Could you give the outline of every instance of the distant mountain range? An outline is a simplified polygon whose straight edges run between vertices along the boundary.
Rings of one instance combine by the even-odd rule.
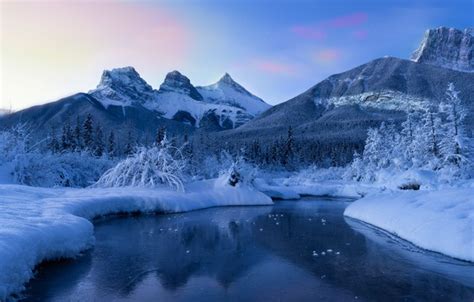
[[[10,127],[19,122],[27,122],[38,136],[43,136],[52,129],[60,130],[65,123],[74,124],[77,119],[83,121],[88,114],[92,115],[95,122],[108,130],[113,129],[118,132],[133,132],[138,139],[147,139],[153,137],[158,128],[165,127],[170,132],[176,134],[191,133],[198,129],[205,131],[215,131],[239,127],[270,107],[267,103],[252,94],[232,79],[230,75],[226,74],[217,82],[211,85],[202,87],[194,87],[188,78],[177,71],[171,72],[167,74],[163,83],[158,90],[154,89],[142,79],[136,70],[132,66],[104,71],[97,87],[87,93],[79,93],[54,102],[25,109],[20,111],[5,115],[0,118],[0,127]]]
[[[338,148],[339,143],[348,141],[362,146],[368,127],[375,126],[386,120],[403,121],[407,110],[429,103],[436,103],[444,98],[448,83],[454,83],[468,109],[467,121],[469,134],[473,135],[474,123],[474,51],[472,29],[460,30],[441,27],[427,31],[419,47],[408,60],[391,57],[379,58],[345,72],[330,76],[296,97],[273,107],[249,92],[226,74],[215,84],[202,87],[194,87],[188,78],[177,71],[169,72],[158,91],[149,86],[132,67],[127,67],[104,71],[98,87],[86,93],[80,93],[55,102],[30,108],[0,117],[0,126],[10,126],[20,121],[31,123],[40,132],[48,131],[52,126],[57,128],[67,121],[74,122],[77,117],[83,119],[88,112],[105,127],[112,129],[133,129],[139,135],[152,135],[158,127],[165,127],[172,133],[192,133],[196,130],[207,132],[218,142],[232,142],[241,147],[241,142],[259,141],[271,141],[284,136],[291,125],[296,138],[303,140],[307,139]]]

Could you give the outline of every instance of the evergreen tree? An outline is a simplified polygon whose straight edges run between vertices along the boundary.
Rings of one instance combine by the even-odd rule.
[[[73,148],[77,151],[81,151],[83,147],[82,136],[81,125],[79,117],[77,117],[76,124],[76,125],[73,131]]]
[[[417,151],[415,136],[416,132],[419,131],[419,126],[420,116],[419,112],[414,110],[410,110],[407,114],[407,118],[402,124],[400,147],[402,151],[403,163],[406,169],[414,165],[415,156]]]
[[[95,129],[94,149],[94,155],[101,157],[104,153],[104,137],[102,127],[99,125],[97,125]]]
[[[365,168],[367,172],[365,176],[366,180],[370,180],[371,181],[375,180],[375,172],[381,168],[381,164],[382,160],[380,157],[380,152],[383,148],[383,143],[382,136],[377,128],[369,128],[363,155],[363,160],[366,168]]]
[[[440,145],[441,145],[440,149],[443,160],[452,164],[459,166],[464,156],[464,147],[467,139],[465,135],[464,126],[464,120],[467,114],[466,109],[462,106],[461,101],[458,95],[460,93],[454,89],[454,85],[450,83],[446,92],[447,96],[446,100],[442,102],[440,106],[442,111],[446,116],[445,121],[443,124],[443,136]]]
[[[283,151],[282,155],[281,162],[283,165],[288,166],[291,161],[292,161],[294,153],[294,146],[293,131],[291,126],[289,126],[286,139],[284,141]]]
[[[60,151],[60,145],[58,140],[56,136],[56,132],[54,126],[51,130],[50,139],[49,138],[48,148],[52,153],[56,153]]]
[[[189,137],[187,133],[185,133],[183,139],[183,146],[182,150],[183,156],[184,158],[191,161],[193,157],[193,144],[189,141]]]
[[[66,152],[71,150],[72,146],[72,132],[69,123],[66,123],[63,127],[62,131],[61,140],[61,146],[60,148],[62,152]]]
[[[133,137],[131,131],[128,131],[127,140],[124,151],[124,154],[128,156],[129,155],[133,154],[134,148],[135,146],[133,142]]]
[[[160,127],[157,132],[156,135],[155,139],[155,143],[159,146],[165,137],[166,135],[166,128],[164,127]]]
[[[115,135],[114,131],[111,131],[108,138],[107,147],[107,153],[112,159],[116,154],[116,148]]]
[[[441,117],[438,110],[434,107],[430,105],[423,110],[422,116],[416,131],[413,144],[414,156],[413,160],[416,167],[421,167],[429,165],[431,168],[435,169],[439,168],[440,150],[440,145],[442,124]]]
[[[93,129],[94,131],[93,123],[93,119],[91,114],[88,114],[83,124],[82,134],[83,140],[84,148],[88,150],[93,150],[94,144]]]

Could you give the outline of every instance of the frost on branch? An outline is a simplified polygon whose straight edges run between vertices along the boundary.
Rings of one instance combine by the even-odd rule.
[[[124,186],[153,188],[161,186],[167,186],[179,191],[184,191],[183,178],[183,171],[186,167],[186,163],[181,154],[181,149],[173,146],[165,136],[161,142],[149,148],[144,147],[140,147],[129,157],[119,163],[113,168],[104,173],[104,174],[94,186],[99,187],[126,187]]]

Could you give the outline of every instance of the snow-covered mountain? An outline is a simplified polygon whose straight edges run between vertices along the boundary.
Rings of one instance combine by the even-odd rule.
[[[439,28],[427,30],[421,43],[418,49],[412,54],[411,59],[416,62],[429,64],[466,72],[474,72],[474,29],[471,28],[462,30],[452,28],[440,27]]]
[[[251,94],[226,74],[219,82],[213,85],[196,89],[188,78],[177,71],[173,71],[167,74],[159,90],[155,90],[141,78],[133,67],[125,67],[105,71],[96,89],[90,91],[89,94],[96,98],[107,108],[111,106],[119,106],[123,107],[139,105],[157,113],[161,117],[182,122],[197,128],[203,128],[215,130],[236,128],[247,122],[270,106],[257,97]]]
[[[240,126],[252,119],[265,107],[271,107],[260,99],[250,94],[241,86],[234,82],[225,89],[225,94],[221,94],[219,101],[202,94],[193,86],[188,78],[177,71],[168,73],[159,89],[155,89],[146,82],[133,67],[124,67],[104,71],[96,88],[86,93],[78,93],[54,102],[29,108],[13,113],[0,116],[0,128],[10,127],[20,122],[26,122],[30,124],[35,136],[42,137],[50,134],[53,130],[58,132],[66,125],[74,125],[78,121],[83,121],[88,114],[92,115],[96,124],[104,128],[105,132],[113,130],[126,137],[130,131],[135,138],[144,142],[150,141],[154,136],[158,128],[165,127],[170,134],[182,135],[186,133],[190,134],[197,129],[204,131],[217,131],[225,129],[232,129]],[[253,100],[256,104],[252,105]]]
[[[137,71],[132,67],[124,67],[110,70],[105,70],[102,75],[99,83],[96,89],[89,91],[89,94],[101,102],[106,108],[109,106],[131,106],[136,103],[142,104],[149,100],[153,99],[154,95],[154,90],[146,81],[142,79]]]
[[[158,91],[155,91],[154,99],[146,101],[143,105],[147,108],[160,113],[163,117],[183,122],[198,128],[217,129],[230,129],[238,127],[252,119],[255,115],[242,108],[228,104],[222,103],[217,103],[203,95],[193,86],[188,78],[177,71],[174,71],[167,74],[163,83]]]
[[[208,86],[197,87],[197,89],[202,96],[209,102],[217,104],[223,104],[238,107],[244,109],[250,114],[255,116],[272,107],[259,98],[249,92],[243,87],[232,79],[232,77],[227,73],[217,82]]]
[[[431,42],[427,42],[425,49],[420,56],[419,62],[391,57],[379,58],[344,72],[332,75],[297,96],[266,111],[240,128],[215,134],[217,141],[232,140],[237,147],[257,141],[264,145],[286,136],[290,125],[295,139],[315,144],[313,152],[319,151],[328,153],[335,149],[339,155],[346,153],[349,159],[357,146],[362,148],[369,127],[376,127],[383,121],[391,120],[398,123],[404,120],[407,111],[431,104],[435,104],[446,98],[446,91],[449,83],[453,83],[468,111],[466,119],[468,135],[474,136],[474,103],[471,98],[474,94],[474,73],[454,70],[453,65],[433,64],[423,61]],[[441,58],[432,62],[447,62],[449,50],[460,57],[466,50],[466,35],[459,39],[458,35],[459,31],[447,30],[452,36],[438,41],[432,56]],[[455,60],[457,67],[462,66],[461,61],[467,63],[465,59]],[[453,35],[457,40],[465,42],[453,42]],[[471,54],[467,59],[472,60]]]

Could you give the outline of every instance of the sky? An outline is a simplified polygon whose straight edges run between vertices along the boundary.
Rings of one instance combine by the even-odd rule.
[[[383,56],[406,58],[416,49],[426,29],[444,26],[463,29],[474,26],[474,0],[346,0],[285,1],[281,0],[192,0],[156,1],[66,0],[46,1],[0,0],[0,108],[17,110],[52,101],[79,92],[86,92],[96,87],[103,70],[132,65],[148,83],[158,89],[168,71],[177,70],[189,77],[194,86],[214,83],[226,72],[251,92],[273,105],[287,100],[301,93],[332,74],[339,73]]]

